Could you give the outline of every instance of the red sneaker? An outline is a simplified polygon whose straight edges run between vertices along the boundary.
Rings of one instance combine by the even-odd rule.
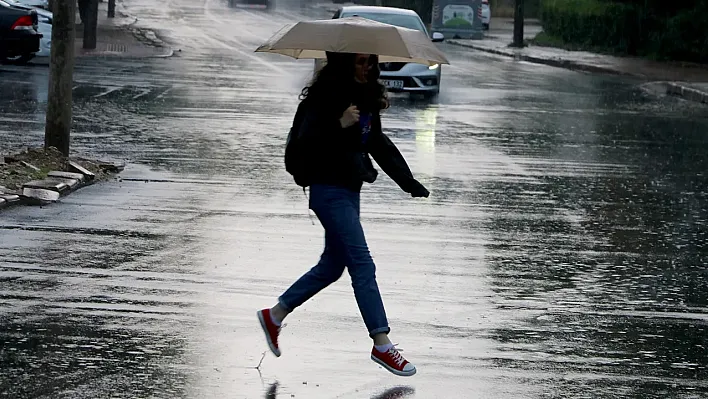
[[[371,359],[392,373],[399,376],[411,376],[415,374],[416,370],[415,366],[406,360],[395,347],[390,348],[387,352],[379,352],[374,346],[371,353]]]
[[[266,336],[267,342],[271,350],[276,357],[280,357],[281,353],[278,346],[278,336],[280,331],[280,327],[274,324],[271,318],[270,309],[264,309],[257,312],[257,315],[263,330]]]

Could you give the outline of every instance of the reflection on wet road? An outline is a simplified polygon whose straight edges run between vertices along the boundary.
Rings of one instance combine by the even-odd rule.
[[[364,190],[362,210],[395,340],[420,370],[414,378],[399,380],[368,360],[370,345],[346,277],[293,313],[282,335],[283,357],[261,357],[266,348],[254,311],[271,304],[283,289],[318,259],[323,231],[309,222],[305,197],[283,169],[282,150],[299,91],[311,72],[312,62],[252,53],[256,45],[300,12],[310,17],[328,16],[311,10],[280,7],[274,12],[228,8],[225,2],[129,0],[126,8],[182,50],[175,58],[142,60],[80,59],[76,69],[74,150],[78,153],[129,160],[121,180],[86,188],[46,208],[17,208],[0,213],[0,398],[252,398],[256,397],[343,398],[511,398],[578,397],[698,398],[708,396],[708,264],[707,231],[708,110],[690,103],[645,95],[634,80],[583,74],[479,55],[443,44],[454,65],[443,69],[443,90],[437,103],[397,96],[384,118],[385,127],[433,195],[425,201],[406,198],[386,176]],[[12,149],[42,143],[47,67],[1,67],[0,143]]]

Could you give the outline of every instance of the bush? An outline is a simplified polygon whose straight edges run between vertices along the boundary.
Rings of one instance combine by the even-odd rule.
[[[630,54],[635,54],[642,45],[646,20],[640,8],[632,4],[613,3],[597,0],[545,0],[541,2],[540,16],[544,31],[550,35],[560,38],[565,42],[592,47],[604,47],[612,51]]]
[[[654,58],[704,62],[708,62],[708,31],[704,28],[708,23],[708,7],[705,0],[687,1],[676,11],[667,12],[667,7],[658,5],[654,8],[651,1],[622,0],[618,1],[602,0],[541,0],[540,17],[545,32],[567,44],[588,48],[602,48],[609,52],[635,55],[650,56]],[[689,3],[691,8],[686,8]]]
[[[683,11],[668,19],[664,25],[662,30],[654,33],[653,38],[651,51],[657,58],[664,59],[693,61],[703,63],[708,63],[708,33],[705,28],[708,23],[708,7],[702,7],[696,9]]]
[[[492,16],[492,18],[513,18],[515,11],[515,0],[489,0]],[[524,0],[524,14],[525,18],[530,19],[538,18],[538,13],[540,4],[540,0]]]

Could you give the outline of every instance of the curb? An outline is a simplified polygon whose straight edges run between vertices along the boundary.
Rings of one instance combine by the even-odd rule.
[[[696,89],[684,86],[678,83],[667,83],[666,86],[667,86],[666,90],[667,94],[668,94],[685,98],[685,99],[705,104],[708,103],[708,93],[706,93]]]
[[[146,41],[146,45],[156,48],[166,49],[168,51],[164,54],[160,54],[148,57],[146,58],[168,58],[173,56],[175,52],[173,48],[166,44],[164,40],[160,39],[156,32],[150,29],[137,27],[136,25],[139,21],[139,18],[128,13],[122,2],[116,4],[116,14],[125,19],[132,19],[132,22],[125,23],[116,25],[117,27],[128,30],[137,40],[142,42]]]
[[[135,22],[127,25],[124,25],[123,28],[128,30],[138,41],[143,43],[147,46],[157,49],[162,49],[166,51],[164,54],[157,54],[145,58],[167,58],[172,57],[175,53],[173,48],[165,43],[166,42],[158,37],[155,31],[149,29],[133,27],[133,25],[139,20],[135,17]]]
[[[170,46],[165,54],[161,54],[155,55],[149,58],[169,58],[173,56],[174,56],[175,52]]]
[[[527,55],[511,50],[496,49],[467,43],[460,42],[456,40],[446,40],[447,43],[461,47],[469,48],[488,53],[509,57],[518,60],[524,61],[572,70],[585,72],[638,77],[644,77],[643,75],[630,73],[616,70],[612,68],[586,64],[573,61],[556,58],[545,58]]]

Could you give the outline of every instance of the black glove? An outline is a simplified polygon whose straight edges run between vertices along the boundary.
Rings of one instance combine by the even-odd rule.
[[[412,197],[416,198],[423,197],[427,198],[430,194],[428,190],[419,182],[415,180],[411,187],[409,191]]]

